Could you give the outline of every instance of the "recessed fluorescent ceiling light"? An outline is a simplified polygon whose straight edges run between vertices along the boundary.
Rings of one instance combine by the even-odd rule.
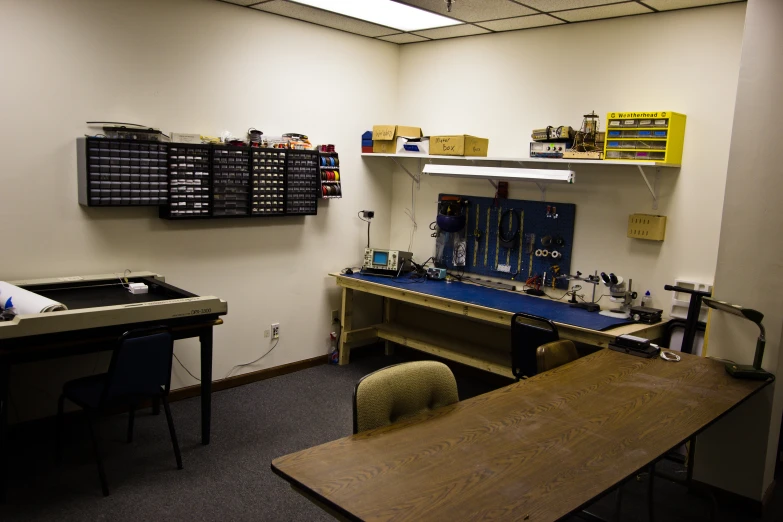
[[[388,0],[293,0],[294,2],[314,7],[404,31],[412,31],[463,24],[463,22],[403,4]]]

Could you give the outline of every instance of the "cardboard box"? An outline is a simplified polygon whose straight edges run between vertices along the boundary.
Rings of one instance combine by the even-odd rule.
[[[419,138],[413,138],[398,136],[397,141],[397,148],[396,153],[400,154],[404,153],[411,154],[420,154],[425,155],[429,154],[429,138],[425,137]]]
[[[372,140],[373,138],[373,153],[395,154],[397,146],[397,137],[401,136],[404,137],[417,138],[422,136],[421,128],[408,126],[386,125],[377,125],[373,127]]]
[[[467,135],[455,135],[451,136],[432,136],[430,139],[430,154],[437,155],[470,156],[486,157],[488,150],[488,139]]]

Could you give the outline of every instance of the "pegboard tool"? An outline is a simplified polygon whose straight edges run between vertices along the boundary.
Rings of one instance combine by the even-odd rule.
[[[486,267],[487,265],[487,261],[489,246],[489,236],[490,236],[489,232],[491,211],[491,207],[487,209],[486,228],[484,237],[485,237],[483,265],[481,266]]]

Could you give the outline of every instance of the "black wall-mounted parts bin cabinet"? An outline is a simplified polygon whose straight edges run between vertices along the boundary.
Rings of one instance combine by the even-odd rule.
[[[168,203],[168,150],[171,144],[149,141],[105,139],[101,138],[77,138],[78,192],[78,200],[81,205],[93,207],[148,206],[157,206]]]
[[[193,219],[267,217],[290,215],[316,215],[321,189],[318,151],[305,150],[239,147],[218,145],[150,142],[89,137],[77,139],[79,204],[86,206],[159,206],[159,217],[172,220]]]
[[[286,159],[286,215],[317,215],[317,200],[319,196],[320,184],[319,153],[315,151],[288,149]]]
[[[251,153],[252,182],[251,211],[254,216],[264,216],[283,215],[285,211],[285,179],[286,149],[252,148]]]
[[[170,143],[168,156],[169,174],[169,204],[160,208],[160,217],[169,219],[207,218],[211,215],[210,145]]]
[[[250,147],[224,146],[212,146],[212,212],[214,217],[231,216],[248,216],[250,205]]]

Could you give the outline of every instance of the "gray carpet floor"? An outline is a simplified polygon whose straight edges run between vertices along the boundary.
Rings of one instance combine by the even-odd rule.
[[[351,365],[341,367],[325,365],[213,394],[213,418],[212,445],[200,445],[200,406],[197,397],[171,404],[183,455],[184,469],[177,471],[164,416],[138,412],[133,444],[124,443],[127,415],[111,416],[100,421],[98,432],[112,496],[102,497],[85,426],[79,417],[71,418],[66,428],[68,435],[62,468],[54,466],[54,423],[40,422],[19,426],[12,433],[13,454],[8,505],[0,506],[0,521],[138,521],[142,520],[233,521],[324,521],[333,519],[295,492],[270,470],[270,462],[276,457],[351,434],[351,393],[357,379],[378,368],[406,360],[412,355],[401,350],[391,358],[371,349],[355,355]],[[656,480],[656,521],[695,522],[709,520],[708,503],[674,484]],[[645,499],[646,477],[624,486],[622,521],[647,521]],[[461,399],[484,393],[509,382],[483,373],[456,369]],[[764,522],[783,521],[782,491],[777,491]],[[590,508],[597,514],[610,518],[614,512],[614,495],[610,495]],[[719,521],[758,520],[722,505]]]

